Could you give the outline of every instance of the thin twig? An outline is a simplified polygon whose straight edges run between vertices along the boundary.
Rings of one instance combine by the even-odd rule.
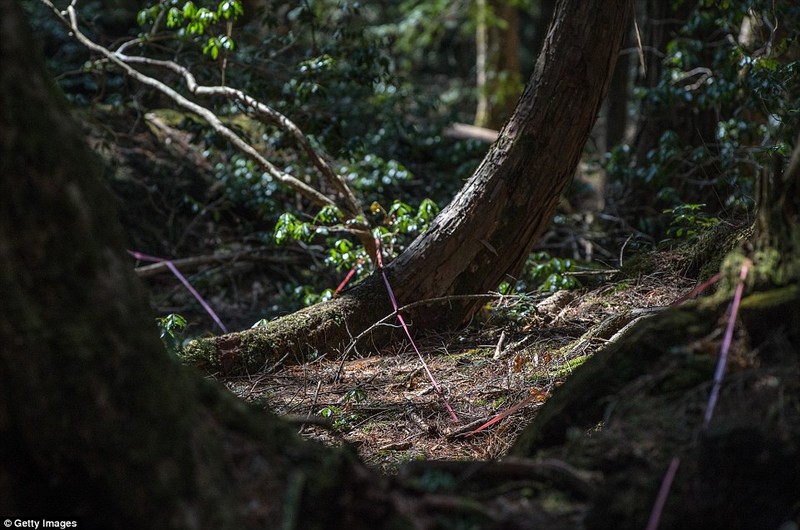
[[[223,254],[194,256],[172,260],[170,260],[175,266],[179,267],[184,271],[198,268],[204,265],[241,260],[256,261],[277,264],[295,264],[299,260],[295,257],[287,256],[264,256],[258,257],[253,255],[263,251],[260,249],[252,249],[250,250]],[[141,278],[154,276],[169,271],[165,261],[163,261],[134,268],[134,272]]]
[[[320,389],[321,389],[322,381],[318,380],[317,384],[312,400],[312,402],[309,408],[306,416],[306,420],[310,420],[312,413],[313,415],[313,410],[316,406]],[[304,427],[304,424],[300,426],[298,433],[301,433]]]

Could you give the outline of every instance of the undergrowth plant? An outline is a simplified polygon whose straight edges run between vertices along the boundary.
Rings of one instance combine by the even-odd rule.
[[[322,408],[317,414],[332,421],[333,428],[339,430],[348,428],[361,419],[361,415],[350,410],[350,405],[362,403],[368,399],[367,393],[363,388],[357,387],[349,390],[343,395],[340,401],[341,405],[329,405]]]
[[[285,244],[291,241],[319,242],[325,250],[325,264],[338,271],[353,271],[351,282],[367,276],[374,268],[370,265],[376,256],[370,256],[364,246],[352,238],[338,236],[347,234],[347,227],[341,214],[336,208],[323,208],[312,221],[303,221],[289,211],[281,215],[275,227],[274,238],[276,243]],[[423,199],[416,208],[399,200],[395,200],[387,209],[375,200],[370,207],[372,234],[380,243],[384,259],[389,261],[398,255],[417,235],[426,230],[439,211],[438,206],[430,199]],[[318,292],[309,286],[297,286],[294,292],[308,305],[331,298],[335,292],[331,287]]]
[[[580,281],[571,273],[576,271],[576,264],[574,260],[568,258],[554,257],[546,252],[535,252],[529,256],[521,277],[513,286],[508,282],[502,282],[497,291],[502,294],[523,293],[532,291],[543,292],[554,292],[560,290],[574,289],[580,287]]]
[[[709,217],[704,211],[705,204],[682,204],[670,209],[663,210],[665,214],[670,214],[671,218],[667,235],[679,239],[693,239],[701,232],[714,226],[720,221],[717,217]]]
[[[709,220],[718,216],[753,211],[755,199],[754,181],[762,168],[769,167],[775,154],[786,154],[796,134],[800,119],[796,110],[800,104],[800,58],[798,54],[800,7],[791,2],[747,1],[717,2],[702,0],[689,12],[664,51],[659,78],[655,86],[639,86],[634,91],[634,97],[659,133],[656,144],[646,152],[638,145],[622,144],[611,149],[606,158],[606,169],[611,180],[636,195],[630,201],[639,208],[635,228],[657,237],[684,237],[692,228],[673,224],[704,224],[693,205],[706,204]],[[677,14],[686,2],[674,2],[673,8]],[[666,211],[671,217],[659,215]]]
[[[184,332],[187,325],[186,318],[178,314],[173,313],[165,316],[156,318],[156,322],[159,329],[161,339],[168,353],[177,357],[182,353],[185,341]]]

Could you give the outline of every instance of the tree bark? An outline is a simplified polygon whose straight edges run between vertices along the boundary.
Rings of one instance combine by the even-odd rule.
[[[477,104],[474,126],[499,130],[511,115],[522,90],[521,68],[519,56],[520,50],[519,25],[519,7],[506,0],[476,0],[476,72]]]
[[[794,149],[785,168],[783,156],[775,155],[772,166],[763,169],[758,182],[758,200],[760,205],[756,225],[756,239],[754,243],[758,261],[762,261],[757,282],[761,287],[780,286],[800,280],[800,135],[797,136]]]
[[[102,172],[41,63],[18,2],[1,2],[0,7],[0,105],[0,430],[0,513],[11,518],[81,519],[81,528],[333,528],[333,517],[346,528],[376,528],[387,522],[385,481],[366,471],[348,451],[321,448],[301,441],[291,426],[262,411],[256,411],[168,356],[160,343],[143,289],[126,258],[113,198],[101,184]]]
[[[606,104],[606,126],[604,146],[604,151],[609,151],[625,140],[628,124],[628,106],[630,93],[631,63],[632,53],[622,52],[618,57],[612,78]],[[625,47],[629,49],[631,39],[627,37]],[[631,31],[627,31],[628,37]]]
[[[385,270],[401,305],[428,299],[492,292],[504,279],[513,282],[522,269],[533,246],[550,223],[561,192],[572,177],[607,89],[624,35],[630,4],[627,0],[560,1],[537,65],[513,115],[475,173],[453,200],[423,233]],[[375,274],[334,301],[304,310],[259,328],[196,343],[188,350],[188,359],[209,368],[230,371],[256,370],[283,357],[287,350],[295,352],[299,361],[306,353],[340,347],[391,311],[382,278]],[[455,327],[467,321],[482,301],[457,299],[445,304],[422,305],[411,313],[415,327]]]

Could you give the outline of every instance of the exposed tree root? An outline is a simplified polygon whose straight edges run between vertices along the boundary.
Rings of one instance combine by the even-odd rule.
[[[562,458],[572,466],[597,477],[596,496],[578,528],[644,528],[666,467],[674,456],[681,462],[662,520],[662,528],[776,528],[789,521],[796,523],[800,520],[800,444],[796,443],[800,432],[800,357],[798,353],[800,342],[800,289],[793,287],[751,294],[742,301],[740,316],[747,334],[740,333],[715,416],[708,430],[700,428],[719,346],[719,319],[727,304],[708,301],[668,311],[640,321],[627,336],[596,353],[558,389],[519,438],[511,452],[515,456]]]

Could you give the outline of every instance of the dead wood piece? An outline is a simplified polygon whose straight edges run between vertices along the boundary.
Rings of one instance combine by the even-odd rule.
[[[170,260],[174,266],[185,272],[197,269],[205,265],[223,263],[237,261],[253,261],[264,262],[272,264],[294,264],[299,263],[298,257],[286,256],[262,256],[257,254],[262,250],[256,249],[246,251],[220,254],[197,256]],[[135,268],[136,274],[141,278],[150,277],[170,271],[167,261],[160,262]]]
[[[443,131],[444,136],[459,139],[471,139],[489,143],[496,141],[499,136],[499,132],[495,130],[477,126],[461,123],[454,123]]]

